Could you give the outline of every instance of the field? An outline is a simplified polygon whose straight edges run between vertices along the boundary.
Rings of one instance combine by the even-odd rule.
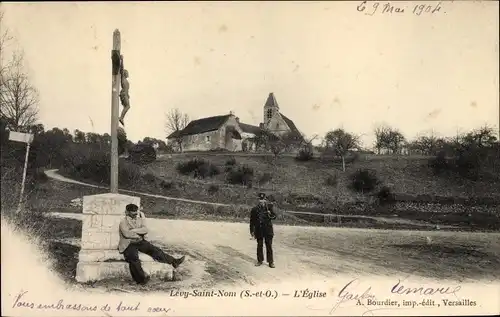
[[[500,188],[500,183],[491,180],[473,181],[447,176],[436,176],[428,166],[428,157],[365,156],[347,164],[346,172],[341,171],[339,162],[329,160],[296,161],[293,156],[282,156],[274,160],[271,156],[218,153],[189,153],[162,156],[154,162],[141,167],[139,171],[140,177],[134,176],[134,181],[127,185],[120,185],[121,189],[142,193],[153,194],[161,197],[143,196],[142,204],[152,216],[188,219],[219,219],[229,221],[245,221],[250,207],[256,203],[257,192],[264,191],[272,196],[281,214],[279,221],[286,224],[297,224],[368,227],[380,228],[380,217],[391,218],[384,222],[381,228],[389,228],[389,222],[396,228],[417,228],[416,222],[442,227],[451,226],[461,230],[500,230],[500,192],[495,188]],[[380,181],[376,189],[370,193],[357,193],[350,189],[350,175],[358,169],[372,170]],[[177,166],[195,158],[202,159],[215,166],[219,173],[211,177],[197,178],[179,173]],[[233,169],[242,166],[251,167],[254,172],[252,186],[232,185],[227,183],[227,162],[232,160]],[[396,199],[388,204],[379,204],[375,195],[382,186],[389,186]],[[88,179],[80,179],[69,171],[58,171],[66,177],[100,185],[96,182]],[[325,217],[306,213],[317,213],[323,215],[340,215],[343,217]],[[189,203],[174,198],[194,200],[203,203]],[[174,199],[162,200],[163,195]]]

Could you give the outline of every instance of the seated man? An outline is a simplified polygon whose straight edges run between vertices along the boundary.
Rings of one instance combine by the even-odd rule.
[[[123,254],[125,259],[129,264],[130,273],[135,282],[139,284],[146,284],[150,278],[144,271],[140,262],[138,252],[144,253],[150,256],[156,261],[169,264],[176,268],[185,260],[185,255],[177,260],[168,254],[164,253],[161,249],[153,245],[145,239],[145,235],[149,232],[144,223],[144,217],[138,217],[138,206],[134,204],[128,204],[126,207],[126,217],[120,222],[119,229],[120,239],[118,247],[118,251]]]

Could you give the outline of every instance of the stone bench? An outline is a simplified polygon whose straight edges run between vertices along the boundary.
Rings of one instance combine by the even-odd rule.
[[[108,251],[110,250],[97,252],[93,251],[89,252],[84,251],[80,252],[76,275],[78,282],[89,282],[112,278],[125,278],[132,281],[128,263],[124,260],[123,255],[116,251]],[[169,280],[173,280],[173,268],[171,265],[162,263],[155,261],[149,256],[145,254],[139,253],[139,258],[142,263],[142,267],[147,274],[151,276],[157,276]]]
[[[118,252],[117,247],[119,240],[119,224],[125,215],[125,206],[130,203],[140,206],[140,198],[119,194],[108,193],[83,197],[82,214],[83,212],[81,247],[76,272],[76,281],[83,283],[117,277],[122,277],[132,280],[129,269],[129,265],[124,259],[123,255]],[[157,262],[145,254],[139,253],[139,257],[142,263],[144,271],[151,276],[158,276],[168,279],[173,279],[173,266],[166,264]]]

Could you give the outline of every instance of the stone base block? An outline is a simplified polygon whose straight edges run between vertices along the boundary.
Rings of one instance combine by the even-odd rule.
[[[129,269],[128,263],[124,261],[116,261],[114,262],[78,262],[76,270],[76,281],[82,283],[118,277],[132,280]],[[151,276],[172,280],[174,275],[172,266],[166,264],[153,261],[143,261],[142,266],[145,272]]]
[[[115,262],[124,260],[124,256],[115,249],[111,250],[95,250],[81,249],[79,253],[79,262]],[[146,254],[139,252],[139,259],[144,262],[152,262],[154,261],[151,257]]]

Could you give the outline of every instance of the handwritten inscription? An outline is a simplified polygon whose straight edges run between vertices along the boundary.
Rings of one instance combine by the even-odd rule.
[[[430,15],[440,13],[445,13],[441,6],[441,2],[430,4],[419,4],[411,6],[407,6],[403,4],[399,3],[383,2],[375,1],[368,3],[368,1],[363,1],[356,7],[358,12],[362,12],[366,15],[383,14],[387,15],[396,14],[394,15],[409,13],[414,15],[419,16],[426,14]]]
[[[34,310],[51,310],[70,311],[91,312],[95,312],[99,311],[108,313],[109,312],[141,312],[145,311],[149,313],[158,313],[162,315],[171,311],[171,308],[154,306],[142,307],[141,302],[126,303],[122,301],[115,305],[110,304],[98,305],[77,303],[73,303],[60,299],[53,303],[36,303],[25,298],[28,291],[20,291],[14,298],[12,308],[16,308],[18,309],[22,308]]]
[[[359,304],[363,301],[368,300],[374,300],[375,296],[370,292],[372,290],[371,286],[367,288],[361,292],[355,288],[359,285],[359,279],[354,279],[345,285],[337,295],[338,299],[337,303],[334,306],[330,311],[330,315],[338,308],[343,304],[350,301],[356,301],[357,304]]]
[[[403,285],[401,280],[397,280],[399,281],[391,288],[391,293],[395,294],[404,295],[416,294],[419,295],[433,295],[437,294],[446,295],[457,295],[455,294],[461,290],[461,286],[449,287],[451,286],[443,287],[426,287],[422,286],[416,287],[407,287]]]

